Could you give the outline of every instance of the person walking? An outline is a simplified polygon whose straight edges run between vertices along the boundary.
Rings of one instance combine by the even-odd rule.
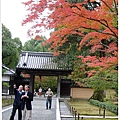
[[[34,89],[34,96],[36,96],[36,89]]]
[[[47,97],[46,102],[46,111],[48,109],[48,105],[49,105],[49,109],[51,109],[52,101],[53,92],[52,92],[50,88],[49,88],[45,95]]]
[[[42,94],[42,88],[40,86],[39,90],[38,94],[39,92],[39,96],[43,95]]]
[[[45,95],[48,89],[47,88],[46,86],[44,89],[44,97],[45,99]]]
[[[22,104],[21,106],[22,112],[22,120],[32,120],[32,106],[31,101],[33,101],[33,93],[30,92],[29,89],[30,88],[29,85],[25,85],[24,90],[25,88],[25,92],[22,93],[22,98],[21,96],[22,100]]]
[[[23,87],[21,84],[17,90],[16,84],[14,84],[14,89],[15,99],[14,100],[12,112],[9,120],[14,120],[14,117],[16,113],[17,108],[18,110],[18,120],[22,120],[22,116],[21,107],[21,103],[22,103],[21,99]]]

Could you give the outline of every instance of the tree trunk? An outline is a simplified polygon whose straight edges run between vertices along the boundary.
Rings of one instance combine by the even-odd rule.
[[[103,102],[104,100],[104,93],[103,95],[104,91],[105,90],[95,90],[93,94],[90,99],[99,100],[97,101]]]

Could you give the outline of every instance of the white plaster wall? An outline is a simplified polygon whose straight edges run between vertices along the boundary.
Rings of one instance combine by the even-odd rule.
[[[10,77],[8,76],[2,76],[2,81],[10,81]]]

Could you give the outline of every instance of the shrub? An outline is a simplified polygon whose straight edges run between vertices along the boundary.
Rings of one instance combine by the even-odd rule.
[[[104,95],[103,94],[104,90],[95,90],[93,94],[90,99],[98,100],[102,102],[104,101]]]
[[[89,102],[94,105],[99,107],[110,111],[118,115],[118,106],[116,105],[105,102],[101,102],[97,100],[91,99],[90,98]]]
[[[115,91],[118,96],[118,85],[115,86]]]

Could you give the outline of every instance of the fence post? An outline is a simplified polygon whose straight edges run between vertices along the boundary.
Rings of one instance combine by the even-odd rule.
[[[11,105],[12,103],[12,94],[11,96]]]
[[[105,110],[104,108],[103,117],[104,119],[105,117]]]
[[[75,108],[73,108],[73,114],[75,118],[75,120],[76,120],[75,112]]]
[[[73,109],[73,117],[74,115],[74,107]]]
[[[72,109],[72,105],[71,107],[71,112],[73,116]]]
[[[71,104],[70,106],[70,114],[71,112]]]
[[[78,120],[80,119],[80,114],[78,112]]]
[[[74,119],[75,117],[75,120],[79,120],[80,120],[80,113],[76,112],[78,111],[74,109],[76,108],[74,108],[71,106],[70,105],[70,109],[73,116]],[[82,116],[81,120],[83,119],[83,118]],[[78,115],[78,116],[77,117],[77,115]],[[78,118],[79,119],[77,119],[77,118]]]
[[[75,120],[76,120],[77,116],[76,118],[77,112],[75,109]]]
[[[101,116],[101,108],[99,106],[99,116]]]
[[[81,120],[83,120],[83,117],[81,117]]]
[[[4,107],[5,104],[5,101],[3,97],[2,101],[4,102],[2,102]]]

